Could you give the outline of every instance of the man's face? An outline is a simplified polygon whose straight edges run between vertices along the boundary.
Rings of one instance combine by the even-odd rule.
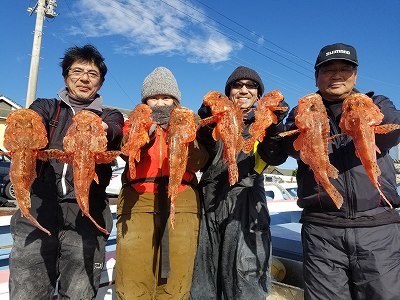
[[[328,101],[333,101],[344,100],[346,96],[350,94],[354,87],[356,83],[357,75],[357,70],[355,66],[345,61],[341,60],[333,60],[333,61],[326,63],[319,67],[318,71],[316,73],[316,84],[323,98]]]
[[[66,78],[64,78],[65,83],[68,89],[69,95],[75,99],[83,102],[93,100],[98,91],[102,85],[100,76],[100,72],[97,66],[91,62],[83,61],[76,61],[70,67]]]
[[[242,109],[247,109],[253,106],[253,105],[258,99],[258,84],[252,80],[248,80],[244,79],[245,80],[239,80],[232,83],[229,97],[234,103]]]

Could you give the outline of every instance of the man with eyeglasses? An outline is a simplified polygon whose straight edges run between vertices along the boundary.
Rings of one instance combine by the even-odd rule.
[[[76,201],[72,170],[72,166],[53,159],[45,162],[38,161],[37,176],[31,188],[31,214],[47,229],[51,232],[51,237],[39,230],[18,212],[14,214],[10,222],[13,239],[13,246],[10,256],[10,278],[9,283],[10,299],[52,299],[54,292],[58,292],[58,299],[94,299],[99,286],[100,276],[104,263],[105,248],[108,237],[99,231],[89,219],[82,214]],[[81,110],[90,110],[102,118],[108,141],[108,150],[118,150],[122,137],[123,115],[117,110],[102,107],[102,98],[98,93],[104,81],[107,70],[103,57],[93,45],[86,46],[68,48],[60,64],[66,87],[58,93],[58,99],[38,99],[31,104],[30,108],[40,114],[47,129],[49,142],[47,148],[63,150],[63,139],[72,121],[72,115]],[[112,217],[105,189],[111,179],[111,164],[97,164],[96,169],[98,183],[92,182],[89,194],[90,213],[99,225],[111,232],[112,226]]]
[[[356,87],[358,61],[355,47],[345,44],[337,43],[323,47],[320,51],[315,64],[315,78],[319,93],[323,99],[329,119],[331,134],[336,136],[328,145],[330,163],[338,169],[339,175],[337,179],[330,179],[332,183],[343,197],[345,201],[339,210],[321,186],[316,184],[312,170],[300,160],[299,155],[293,148],[293,142],[297,137],[285,137],[281,143],[281,153],[286,153],[297,159],[298,205],[303,208],[301,220],[302,232],[305,299],[375,299],[379,300],[400,299],[400,218],[398,212],[390,207],[381,197],[377,188],[372,185],[356,153],[352,139],[346,135],[336,135],[342,133],[339,124],[342,113],[342,103],[348,95],[359,92]],[[381,151],[377,155],[377,162],[382,174],[379,178],[380,188],[394,208],[400,206],[400,198],[396,190],[395,171],[393,161],[389,155],[389,150],[400,142],[400,129],[386,134],[376,134],[376,144]],[[387,97],[370,92],[366,93],[380,109],[384,116],[382,124],[400,124],[400,112]],[[295,129],[296,107],[290,113],[285,124],[286,130]]]
[[[212,136],[213,126],[206,126],[199,129],[197,140],[205,146],[209,153],[210,158],[203,172],[199,186],[202,202],[202,212],[198,249],[196,257],[190,299],[196,300],[207,299],[222,299],[265,300],[266,296],[270,290],[270,264],[271,240],[269,224],[270,220],[264,188],[264,179],[262,173],[266,166],[262,159],[266,154],[269,148],[267,144],[268,138],[254,146],[255,150],[247,154],[240,152],[237,158],[239,180],[237,184],[230,186],[228,180],[227,163],[223,161],[223,145],[221,140],[215,141]],[[257,72],[244,66],[240,66],[234,70],[227,80],[225,87],[225,93],[229,99],[242,109],[244,114],[244,129],[242,134],[245,139],[249,137],[249,127],[254,121],[254,107],[264,91],[264,85]],[[286,113],[282,113],[279,117],[279,124],[268,129],[266,135],[268,136],[279,127],[283,126],[281,122]],[[208,107],[202,106],[199,110],[200,117],[205,118],[211,115]],[[276,157],[275,164],[280,164],[286,159],[285,155],[282,160]]]

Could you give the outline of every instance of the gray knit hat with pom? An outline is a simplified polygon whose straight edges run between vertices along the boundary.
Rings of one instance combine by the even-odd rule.
[[[147,98],[158,95],[167,95],[171,96],[180,102],[181,98],[181,93],[178,87],[177,81],[174,76],[170,70],[164,67],[157,67],[145,78],[143,82],[141,94],[143,104]]]

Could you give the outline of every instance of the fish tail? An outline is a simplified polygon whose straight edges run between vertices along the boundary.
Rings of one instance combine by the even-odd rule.
[[[238,169],[236,163],[229,163],[228,168],[229,182],[231,186],[238,182]]]
[[[175,214],[176,210],[175,205],[174,203],[171,203],[170,208],[170,214],[169,219],[170,217],[170,222],[172,229],[175,229]]]
[[[29,221],[39,229],[41,230],[50,236],[51,235],[50,231],[46,229],[42,226],[39,223],[28,211],[23,212],[22,208],[21,211],[21,215],[28,219]]]
[[[108,231],[99,225],[98,224],[89,213],[87,213],[83,212],[83,214],[87,216],[93,223],[97,228],[98,229],[105,234],[107,235],[111,234]]]
[[[390,202],[383,193],[379,186],[377,186],[377,188],[381,196],[389,206],[392,210],[393,207]]]

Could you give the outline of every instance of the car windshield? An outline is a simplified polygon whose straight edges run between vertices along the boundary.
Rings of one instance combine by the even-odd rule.
[[[294,188],[287,188],[288,193],[289,192],[291,196],[296,197],[297,197],[297,187],[292,187]]]

